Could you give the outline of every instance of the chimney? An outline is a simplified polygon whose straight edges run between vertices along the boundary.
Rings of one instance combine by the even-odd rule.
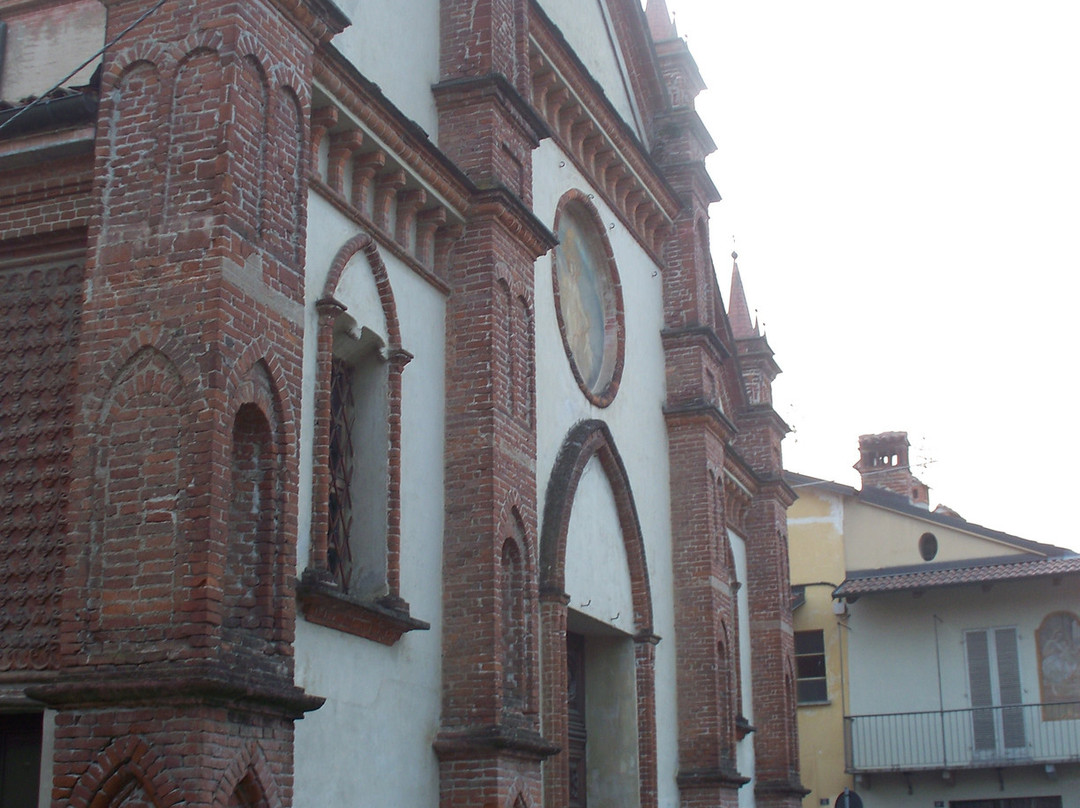
[[[906,497],[911,504],[929,509],[929,488],[912,475],[909,462],[909,444],[907,432],[887,432],[869,435],[860,435],[859,440],[860,460],[854,467],[861,475],[861,486],[863,491],[873,488],[884,490]]]

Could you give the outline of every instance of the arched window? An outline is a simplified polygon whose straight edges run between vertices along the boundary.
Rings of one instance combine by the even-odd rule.
[[[327,559],[328,569],[344,592],[363,597],[384,595],[387,591],[386,521],[388,460],[388,365],[383,354],[385,346],[380,338],[367,328],[359,328],[350,317],[340,316],[335,326],[330,388],[329,465]]]
[[[521,553],[513,539],[507,539],[503,547],[501,578],[503,656],[503,704],[505,712],[521,714],[527,710],[528,688],[527,675],[529,650],[527,646],[528,634],[524,568]]]
[[[403,347],[387,270],[371,237],[362,233],[347,242],[336,255],[325,284],[323,297],[315,304],[317,313],[313,503],[310,563],[301,576],[297,595],[305,620],[391,645],[406,631],[429,628],[428,624],[412,617],[400,591],[400,577],[402,372],[412,357]]]

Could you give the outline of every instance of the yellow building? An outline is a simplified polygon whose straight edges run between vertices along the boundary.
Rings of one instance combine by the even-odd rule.
[[[968,522],[946,507],[928,508],[928,489],[910,473],[906,432],[860,436],[861,489],[792,473],[785,477],[800,498],[788,511],[791,578],[793,589],[801,779],[809,790],[804,808],[832,805],[846,787],[858,794],[866,808],[919,804],[939,808],[1080,808],[1080,556],[1066,549],[1029,541]]]

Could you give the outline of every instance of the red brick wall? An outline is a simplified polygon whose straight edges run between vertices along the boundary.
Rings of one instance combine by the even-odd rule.
[[[71,470],[71,443],[76,354],[81,320],[83,257],[78,253],[50,260],[28,256],[10,264],[0,263],[0,455],[5,473],[0,481],[0,674],[15,672],[26,679],[57,668],[65,538],[68,526],[65,509]]]
[[[30,689],[32,696],[58,709],[54,767],[54,805],[107,805],[125,799],[163,805],[229,805],[235,792],[266,806],[291,804],[292,721],[317,704],[292,685],[293,593],[297,500],[296,442],[302,343],[305,127],[314,40],[329,31],[305,3],[295,3],[290,16],[261,1],[164,5],[127,34],[105,56],[92,195],[84,196],[88,177],[73,163],[69,175],[18,178],[15,203],[0,209],[6,238],[89,222],[85,295],[73,305],[60,287],[41,289],[59,301],[58,316],[75,319],[81,302],[83,328],[74,354],[57,337],[57,360],[76,371],[73,394],[58,389],[57,404],[71,420],[71,486],[62,610],[55,639],[57,676]],[[108,41],[151,6],[151,2],[108,1]]]

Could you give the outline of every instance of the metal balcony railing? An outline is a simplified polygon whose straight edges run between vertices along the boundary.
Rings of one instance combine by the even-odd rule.
[[[1027,704],[952,710],[871,715],[845,716],[845,758],[848,772],[903,771],[995,767],[1080,761],[1080,701],[1049,704]]]

